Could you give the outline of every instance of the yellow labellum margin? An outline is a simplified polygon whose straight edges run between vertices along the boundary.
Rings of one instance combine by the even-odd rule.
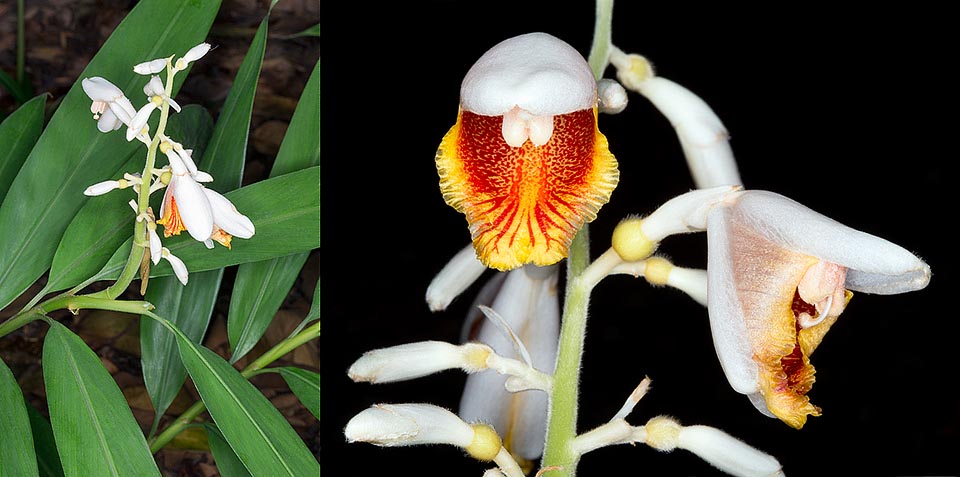
[[[600,207],[607,202],[619,179],[616,160],[609,150],[606,139],[597,128],[597,88],[592,72],[583,57],[567,43],[545,33],[532,33],[505,40],[484,54],[466,75],[461,88],[461,105],[456,123],[443,138],[436,157],[441,189],[446,202],[466,216],[478,259],[486,266],[508,271],[530,262],[539,266],[551,265],[566,257],[572,239],[583,224],[592,221]]]

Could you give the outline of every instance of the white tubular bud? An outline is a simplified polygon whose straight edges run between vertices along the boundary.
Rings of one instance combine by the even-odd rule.
[[[487,368],[486,361],[493,351],[488,346],[475,343],[468,343],[460,346],[438,341],[424,341],[369,351],[351,365],[348,371],[350,378],[356,382],[385,383],[413,379],[450,369],[462,369],[470,374]]]
[[[683,427],[679,434],[679,441],[677,447],[688,450],[715,467],[731,475],[746,477],[759,477],[784,476],[780,463],[773,457],[753,447],[722,431],[712,427],[696,425]]]
[[[92,185],[88,187],[84,190],[84,195],[89,196],[97,196],[105,194],[111,191],[120,187],[120,182],[116,180],[108,180],[110,181],[105,181]]]
[[[610,79],[601,79],[598,83],[598,106],[599,112],[610,114],[617,114],[623,111],[626,107],[628,103],[628,99],[627,92],[620,83]]]
[[[207,43],[201,43],[194,47],[189,50],[183,57],[184,61],[191,62],[195,61],[206,55],[211,49],[211,45]]]
[[[166,57],[153,60],[138,64],[133,67],[134,72],[141,75],[152,75],[161,72],[166,68],[167,62]]]
[[[431,311],[443,311],[458,296],[477,280],[487,268],[477,259],[475,249],[470,243],[454,256],[435,277],[428,286],[426,294],[426,300]]]
[[[370,407],[355,416],[347,423],[344,433],[349,442],[365,442],[386,447],[426,444],[447,444],[466,449],[473,441],[475,432],[473,428],[450,411],[432,404],[381,404]]]

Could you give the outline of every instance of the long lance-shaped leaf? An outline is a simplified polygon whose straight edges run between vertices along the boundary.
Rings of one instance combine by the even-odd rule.
[[[209,413],[236,454],[252,475],[269,477],[286,476],[317,476],[320,472],[319,463],[307,448],[304,442],[276,408],[248,381],[234,368],[216,353],[191,341],[178,333],[177,338],[182,359]]]
[[[228,314],[228,336],[232,352],[231,362],[235,362],[252,349],[264,333],[283,302],[308,257],[308,251],[285,257],[264,261],[243,264],[238,267]],[[320,62],[318,61],[305,86],[269,176],[274,177],[320,164]]]
[[[156,310],[170,317],[171,321],[192,341],[200,343],[207,330],[214,307],[222,276],[221,269],[191,274],[188,286],[183,286],[173,275],[150,281],[145,299],[154,305]],[[156,429],[165,412],[182,387],[186,377],[186,370],[181,363],[174,337],[160,325],[149,319],[142,319],[140,323],[142,369],[144,382],[155,411],[155,415],[152,429]]]
[[[64,474],[57,450],[54,436],[51,425],[47,419],[37,410],[32,405],[27,405],[27,411],[29,416],[31,429],[40,477],[63,477]]]
[[[286,382],[292,391],[306,408],[318,419],[320,419],[320,377],[319,373],[300,368],[292,367],[280,367],[276,369]]]
[[[319,204],[319,165],[304,170],[261,181],[225,194],[256,226],[256,235],[250,239],[234,241],[232,250],[219,246],[210,251],[201,243],[186,237],[173,237],[164,243],[171,251],[185,262],[191,273],[255,261],[260,261],[315,249],[320,246],[318,234],[320,213]],[[129,240],[117,250],[93,280],[115,279],[124,265],[131,245]],[[172,271],[166,261],[161,261],[159,266],[151,268],[151,277],[172,275]]]
[[[39,475],[27,409],[19,384],[11,371],[0,358],[0,428],[2,432],[0,436],[0,477],[26,477]]]
[[[0,308],[4,308],[26,289],[49,268],[61,236],[73,216],[86,201],[83,191],[89,185],[104,180],[132,155],[142,153],[142,143],[125,141],[122,132],[99,133],[90,115],[90,103],[78,80],[65,97],[12,184],[0,212]],[[175,54],[181,55],[204,39],[219,9],[220,0],[145,0],[138,3],[120,24],[79,77],[103,76],[124,90],[130,98],[141,98],[146,77],[134,74],[132,66],[144,61]],[[182,83],[184,74],[177,78]]]
[[[208,185],[222,193],[237,189],[242,181],[248,135],[255,94],[266,46],[269,17],[265,17],[239,69],[212,134],[204,150],[199,166],[214,177],[214,182]],[[185,332],[191,340],[200,344],[210,322],[214,303],[218,294],[224,270],[222,268],[192,274],[186,288],[173,276],[159,277],[149,289],[147,299],[157,306],[157,310]],[[152,428],[156,429],[163,414],[185,381],[186,372],[181,363],[174,337],[153,320],[143,320],[140,330],[142,342],[146,347],[142,356],[145,383],[156,412]],[[177,303],[162,307],[156,301]],[[197,302],[210,305],[201,309],[197,308]],[[180,300],[181,293],[189,296]]]
[[[0,123],[0,144],[4,145],[0,151],[0,203],[2,203],[10,186],[30,152],[39,138],[43,129],[44,113],[47,94],[35,97],[21,106],[12,114]]]
[[[120,390],[97,356],[80,338],[58,322],[49,319],[50,328],[45,337],[42,356],[44,382],[47,395],[51,423],[64,472],[68,476],[160,476],[141,430]]]
[[[236,455],[219,430],[213,423],[208,423],[203,425],[207,434],[208,442],[216,464],[217,468],[221,475],[233,477],[249,477],[250,473]]]

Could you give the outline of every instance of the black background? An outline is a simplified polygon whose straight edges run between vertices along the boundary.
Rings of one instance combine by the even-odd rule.
[[[706,310],[676,290],[651,288],[644,280],[623,276],[607,278],[593,293],[583,369],[579,430],[585,431],[608,420],[644,375],[652,377],[653,387],[628,420],[638,426],[654,415],[670,414],[684,423],[716,426],[777,457],[788,475],[956,475],[960,470],[960,400],[957,396],[956,278],[946,251],[956,219],[953,166],[957,159],[955,82],[946,70],[957,58],[946,14],[917,6],[844,12],[810,7],[741,9],[683,6],[666,9],[621,0],[614,8],[613,42],[625,51],[647,55],[661,75],[693,90],[713,107],[728,129],[746,187],[776,191],[850,226],[886,238],[918,254],[932,266],[933,280],[925,290],[897,296],[856,295],[813,357],[818,380],[809,396],[824,412],[799,431],[763,416],[727,385],[712,347]],[[481,475],[485,467],[451,447],[378,448],[368,444],[344,444],[342,429],[351,416],[375,403],[428,402],[455,409],[465,375],[452,371],[404,383],[375,385],[351,383],[344,371],[366,350],[420,340],[455,340],[479,282],[444,312],[430,313],[422,297],[431,278],[469,239],[465,219],[442,201],[433,159],[441,138],[456,119],[460,79],[487,48],[513,35],[542,30],[564,39],[586,56],[593,31],[594,4],[586,1],[559,8],[551,2],[440,2],[383,7],[353,1],[324,4],[323,45],[322,320],[322,463],[328,475],[395,475],[404,468],[416,476]],[[599,118],[620,165],[621,183],[590,228],[594,257],[608,247],[613,226],[628,213],[648,213],[664,201],[693,187],[673,128],[643,97],[632,93],[625,113]],[[579,475],[713,475],[718,472],[683,450],[661,455],[644,445],[607,447],[582,458]],[[707,254],[704,235],[670,237],[659,249],[681,266],[704,267]]]

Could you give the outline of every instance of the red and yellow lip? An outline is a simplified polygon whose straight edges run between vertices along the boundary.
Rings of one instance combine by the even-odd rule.
[[[508,270],[530,263],[540,266],[550,265],[566,257],[570,243],[581,226],[593,220],[601,206],[607,202],[619,179],[616,159],[609,151],[606,137],[597,129],[597,112],[596,107],[552,116],[553,130],[548,140],[539,147],[529,138],[518,147],[510,146],[504,137],[504,116],[485,116],[461,109],[456,123],[443,138],[436,157],[442,193],[447,204],[466,215],[478,259],[487,266],[501,270]]]

